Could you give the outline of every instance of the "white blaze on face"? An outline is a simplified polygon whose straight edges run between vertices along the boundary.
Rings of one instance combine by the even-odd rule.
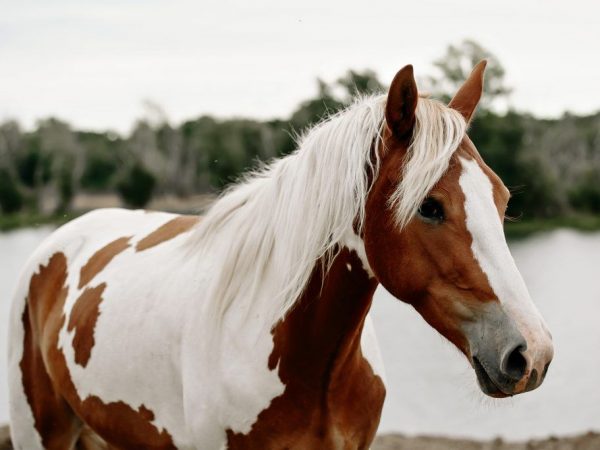
[[[550,361],[553,352],[550,336],[542,318],[532,301],[526,286],[507,246],[500,217],[494,201],[492,183],[475,160],[460,157],[462,171],[459,182],[465,197],[466,226],[472,237],[471,247],[474,257],[487,277],[490,285],[509,318],[513,320],[527,343],[527,350],[524,355],[528,362],[528,371],[534,368],[538,370],[538,374],[542,374],[546,363]]]

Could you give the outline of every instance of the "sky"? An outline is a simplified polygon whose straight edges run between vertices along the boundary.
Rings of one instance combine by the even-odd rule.
[[[397,70],[411,62],[418,78],[434,73],[432,62],[443,54],[448,44],[456,44],[467,38],[475,40],[496,55],[506,70],[506,83],[514,89],[509,103],[515,108],[542,117],[556,117],[567,111],[583,114],[600,110],[600,98],[597,87],[600,76],[600,3],[596,0],[493,0],[424,0],[402,1],[305,0],[293,2],[282,0],[211,1],[105,0],[0,0],[0,120],[15,119],[29,129],[41,118],[52,116],[68,121],[76,128],[128,132],[135,120],[147,114],[146,102],[159,104],[173,124],[208,113],[220,117],[286,118],[301,101],[316,93],[316,77],[332,82],[348,69],[373,69],[387,85]]]

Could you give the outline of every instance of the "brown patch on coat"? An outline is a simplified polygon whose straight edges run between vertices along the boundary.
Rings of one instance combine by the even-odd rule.
[[[24,392],[32,412],[35,426],[46,449],[67,449],[73,446],[77,438],[81,422],[73,415],[70,407],[63,397],[54,391],[55,382],[47,372],[45,355],[53,344],[47,326],[60,320],[61,312],[54,305],[63,305],[68,291],[64,284],[67,277],[67,267],[66,258],[63,253],[56,253],[50,259],[47,265],[40,265],[37,273],[33,275],[30,281],[27,301],[22,318],[24,329],[24,340],[23,355],[20,363]]]
[[[102,294],[106,286],[105,282],[93,288],[87,287],[76,301],[71,311],[67,330],[71,331],[75,328],[75,332],[73,340],[74,356],[75,363],[80,365],[86,367],[95,343],[94,334],[96,322],[99,315],[99,306],[102,300]]]
[[[324,277],[321,264],[317,264],[306,289],[294,308],[273,330],[274,348],[269,359],[269,369],[278,369],[278,375],[285,387],[284,394],[272,400],[269,407],[260,413],[250,432],[245,435],[227,431],[229,449],[306,449],[310,448],[329,449],[367,449],[376,432],[385,394],[385,387],[362,354],[360,344],[364,321],[369,310],[377,282],[362,269],[362,262],[353,251],[342,249],[329,271]]]
[[[130,242],[131,237],[121,237],[109,243],[96,252],[80,270],[80,278],[78,288],[81,289],[86,285],[100,272],[108,265],[113,258],[125,250],[130,246],[129,240]]]
[[[60,450],[72,448],[77,443],[83,422],[111,446],[118,448],[129,448],[176,449],[167,430],[159,430],[151,423],[154,413],[142,405],[137,411],[122,401],[105,403],[98,397],[91,395],[81,400],[71,378],[63,351],[58,348],[59,334],[66,320],[63,310],[68,290],[65,284],[67,277],[67,263],[65,255],[61,252],[54,254],[46,266],[40,266],[39,272],[31,278],[27,303],[23,316],[25,330],[24,351],[20,365],[23,375],[23,385],[34,419],[36,427],[46,448]],[[76,319],[72,318],[74,328],[80,326]]]
[[[139,241],[136,245],[136,251],[141,251],[146,250],[176,237],[181,234],[189,230],[200,221],[198,216],[179,216],[162,225],[154,231]]]

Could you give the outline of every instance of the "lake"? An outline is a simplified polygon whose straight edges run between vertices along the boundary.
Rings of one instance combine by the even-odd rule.
[[[484,438],[499,436],[511,440],[571,434],[600,429],[600,326],[597,322],[600,315],[600,233],[586,234],[568,230],[559,230],[510,244],[513,254],[534,299],[545,318],[554,337],[555,357],[544,384],[537,390],[512,399],[496,400],[483,396],[476,384],[474,373],[463,356],[435,332],[408,306],[394,299],[383,288],[377,291],[372,311],[386,367],[388,392],[379,431]],[[0,234],[0,362],[0,424],[8,421],[6,375],[6,330],[10,298],[19,270],[38,243],[50,232],[51,228],[39,228]]]

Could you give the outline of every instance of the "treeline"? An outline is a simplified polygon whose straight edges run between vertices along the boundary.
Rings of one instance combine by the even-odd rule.
[[[320,82],[318,96],[303,102],[287,120],[258,121],[249,119],[222,120],[207,116],[185,122],[179,126],[173,126],[165,120],[139,120],[129,135],[125,137],[111,132],[94,132],[73,130],[67,123],[53,118],[41,121],[33,131],[24,131],[15,120],[0,123],[0,210],[6,214],[27,211],[58,214],[69,211],[76,193],[118,193],[127,206],[143,208],[154,195],[173,194],[183,198],[195,193],[217,192],[250,167],[289,153],[294,149],[297,133],[350,103],[355,94],[383,89],[372,72],[357,73],[351,71],[332,86]],[[331,88],[346,90],[341,96],[332,94]]]
[[[167,194],[185,197],[196,193],[217,192],[250,167],[291,152],[295,147],[295,135],[322,118],[348,105],[356,95],[386,90],[375,73],[350,71],[333,83],[318,82],[318,94],[304,102],[286,119],[267,121],[244,119],[224,120],[206,116],[174,126],[165,120],[140,120],[128,136],[107,132],[78,131],[58,119],[41,120],[33,131],[24,131],[15,120],[0,124],[0,209],[4,215],[25,212],[52,214],[70,211],[76,193],[118,193],[127,206],[143,208],[153,196]],[[543,120],[513,111],[503,114],[494,113],[486,104],[479,112],[470,130],[470,135],[485,159],[513,191],[509,214],[529,218],[557,217],[578,214],[600,214],[600,114],[582,117],[566,114],[557,120]],[[457,81],[466,75],[456,71],[450,57],[437,61],[446,82],[452,74]],[[497,73],[498,64],[489,78],[491,85],[489,96],[493,99],[494,92],[506,95],[508,91],[500,85],[503,72]],[[429,85],[434,91],[441,83],[430,77]],[[471,51],[469,59],[477,59],[482,56]],[[477,45],[468,41],[462,45]]]

